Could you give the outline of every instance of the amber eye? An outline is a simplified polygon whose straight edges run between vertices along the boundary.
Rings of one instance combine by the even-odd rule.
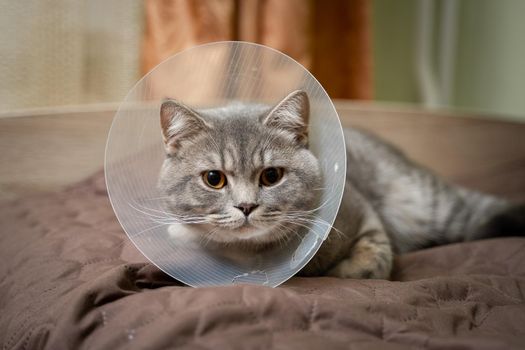
[[[260,183],[264,186],[271,186],[277,183],[282,178],[283,174],[283,169],[281,168],[271,167],[263,170],[260,177]]]
[[[219,189],[223,188],[226,184],[226,176],[221,171],[215,170],[211,170],[203,173],[202,176],[204,183],[208,186],[214,189]]]

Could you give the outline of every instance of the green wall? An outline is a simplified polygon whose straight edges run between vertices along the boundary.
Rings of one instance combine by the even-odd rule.
[[[451,103],[451,107],[470,109],[498,115],[512,116],[525,119],[525,0],[457,0],[459,5],[457,48],[455,60],[455,75]],[[415,42],[418,0],[373,0],[374,66],[375,96],[377,100],[416,103],[420,101],[415,73]],[[439,1],[436,1],[436,20],[439,24]]]
[[[487,0],[463,0],[460,15],[459,29],[458,52],[456,71],[457,76],[455,84],[454,104],[460,107],[473,108],[478,108],[495,113],[519,115],[525,118],[525,0],[505,0],[501,1]]]

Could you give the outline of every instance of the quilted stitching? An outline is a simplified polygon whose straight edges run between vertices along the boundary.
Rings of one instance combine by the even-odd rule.
[[[525,309],[523,289],[525,285],[525,239],[502,239],[453,245],[409,254],[396,259],[396,281],[339,280],[331,278],[294,278],[281,287],[274,289],[256,286],[239,286],[193,289],[181,286],[146,261],[129,242],[114,217],[104,190],[103,177],[99,174],[87,181],[60,193],[39,196],[5,204],[0,209],[2,228],[0,239],[0,255],[4,259],[0,267],[0,343],[4,349],[29,349],[172,348],[182,347],[208,349],[233,347],[252,348],[356,348],[438,348],[455,346],[465,348],[520,348],[525,342]]]

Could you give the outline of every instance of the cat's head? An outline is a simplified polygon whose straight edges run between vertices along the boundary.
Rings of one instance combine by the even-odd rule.
[[[307,128],[309,113],[309,100],[305,91],[294,91],[275,106],[269,106],[238,103],[219,108],[196,111],[174,100],[163,101],[160,111],[161,126],[167,156],[162,167],[159,182],[160,188],[168,198],[169,211],[176,218],[184,222],[193,223],[192,231],[207,241],[224,242],[269,243],[293,237],[300,222],[304,226],[304,216],[315,204],[321,177],[317,160],[307,147],[308,137]]]

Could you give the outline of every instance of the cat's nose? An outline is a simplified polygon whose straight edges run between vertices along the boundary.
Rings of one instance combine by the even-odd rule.
[[[254,209],[258,207],[258,205],[253,203],[241,203],[237,206],[235,206],[235,207],[243,212],[245,216],[248,216]]]

